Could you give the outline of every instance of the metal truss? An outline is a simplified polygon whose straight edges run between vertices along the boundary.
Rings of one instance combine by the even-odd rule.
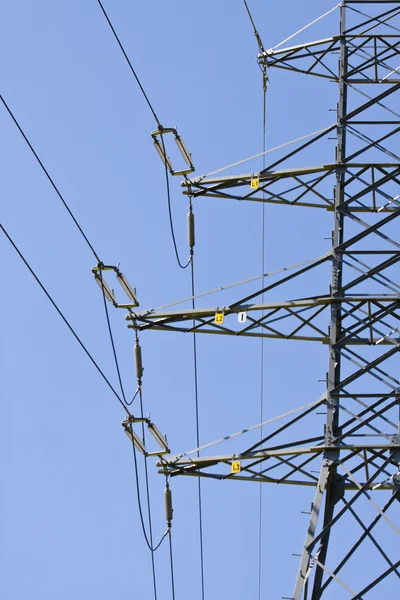
[[[325,78],[338,83],[337,122],[268,165],[261,173],[209,178],[205,176],[184,180],[184,192],[199,200],[204,196],[327,209],[333,213],[332,249],[326,255],[279,277],[266,287],[226,305],[194,309],[129,311],[129,326],[141,330],[162,330],[323,342],[327,346],[329,359],[325,393],[319,400],[263,424],[265,435],[261,441],[232,453],[199,457],[197,451],[160,459],[159,468],[164,474],[306,486],[316,489],[291,600],[317,600],[324,598],[380,599],[400,590],[400,556],[386,547],[385,527],[399,542],[400,530],[400,383],[399,379],[400,319],[400,234],[400,159],[398,155],[400,121],[400,2],[349,0],[340,4],[340,34],[323,40],[262,52],[258,58],[260,65]],[[320,142],[333,133],[336,137],[336,156],[329,164],[293,168],[291,160],[313,150],[317,155]],[[299,294],[281,301],[267,301],[270,290],[304,290],[311,275],[328,277],[328,267],[331,271],[330,287],[309,298]],[[365,543],[374,557],[373,568],[363,569],[358,559]],[[247,430],[222,439],[226,442]],[[357,535],[348,536],[355,524]],[[321,410],[326,422],[321,426]]]

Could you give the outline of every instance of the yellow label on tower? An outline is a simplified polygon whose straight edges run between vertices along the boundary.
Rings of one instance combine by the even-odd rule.
[[[239,461],[233,461],[231,467],[231,473],[233,474],[240,473],[241,471],[241,462]]]
[[[215,313],[215,324],[222,324],[224,321],[224,313],[220,311],[219,311]]]
[[[257,177],[253,177],[250,182],[250,185],[251,189],[258,189],[259,187],[259,178]]]

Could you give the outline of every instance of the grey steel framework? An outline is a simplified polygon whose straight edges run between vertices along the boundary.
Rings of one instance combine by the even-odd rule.
[[[269,433],[259,442],[234,454],[200,457],[194,452],[160,459],[160,470],[170,474],[315,487],[315,493],[292,599],[349,598],[385,598],[400,591],[400,505],[400,442],[399,423],[400,391],[398,354],[400,346],[399,278],[400,234],[400,159],[398,155],[400,135],[400,2],[348,0],[340,5],[340,33],[329,38],[261,53],[258,58],[261,68],[284,69],[338,82],[337,123],[318,133],[265,168],[255,177],[254,173],[227,177],[200,177],[184,180],[184,190],[195,199],[204,196],[324,209],[333,213],[332,248],[327,254],[284,275],[271,284],[226,306],[171,311],[155,310],[129,312],[130,327],[140,330],[161,330],[316,341],[326,344],[329,354],[326,391],[320,399],[286,415],[265,425]],[[303,288],[302,279],[331,263],[330,289],[320,295],[253,304],[254,300],[289,282]],[[309,154],[326,136],[337,133],[336,157],[332,162],[318,166],[293,168],[291,158]],[[314,413],[322,408],[327,411],[324,431],[315,431]],[[364,544],[375,557],[365,570],[359,560]],[[355,523],[359,534],[347,537],[350,522]],[[230,472],[232,462],[240,461],[240,471]],[[237,313],[243,313],[245,318],[237,320]],[[249,186],[256,177],[255,189]],[[214,316],[222,313],[220,323]]]

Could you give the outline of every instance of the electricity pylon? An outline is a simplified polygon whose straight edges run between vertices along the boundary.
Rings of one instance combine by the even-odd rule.
[[[159,466],[172,477],[180,475],[309,486],[316,488],[292,599],[297,600],[386,598],[400,588],[399,538],[400,534],[400,445],[399,422],[400,392],[398,352],[400,348],[400,285],[398,265],[400,254],[400,159],[398,154],[400,125],[400,1],[347,0],[339,5],[340,33],[324,40],[264,51],[258,56],[259,66],[307,74],[338,83],[337,121],[332,126],[318,132],[260,172],[233,176],[185,178],[184,190],[194,200],[205,196],[281,204],[297,210],[325,209],[333,214],[332,250],[317,259],[299,265],[264,288],[226,306],[168,311],[164,310],[130,311],[127,317],[136,330],[163,330],[323,342],[329,357],[325,391],[320,399],[282,416],[263,425],[268,432],[261,441],[237,453],[203,457],[193,453],[161,458]],[[319,295],[253,303],[275,289],[275,293],[289,281],[303,290],[302,276],[318,273],[331,263],[331,282]],[[336,133],[336,157],[323,165],[293,167],[291,160],[314,151],[318,157],[320,142]],[[315,421],[310,417],[323,406],[327,413],[324,431],[315,431]],[[375,557],[365,569],[359,560],[364,544]],[[386,550],[386,529],[398,542]],[[357,536],[348,537],[350,520],[356,525]]]

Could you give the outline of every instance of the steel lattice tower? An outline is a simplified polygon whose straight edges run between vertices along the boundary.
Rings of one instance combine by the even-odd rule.
[[[333,216],[332,250],[309,264],[300,265],[291,273],[282,275],[276,282],[227,306],[169,311],[152,310],[129,313],[130,326],[140,331],[151,329],[322,342],[328,348],[329,360],[326,391],[319,400],[286,415],[258,443],[238,453],[203,457],[180,455],[161,459],[160,468],[171,476],[184,475],[308,486],[316,488],[292,599],[349,598],[356,600],[387,597],[389,592],[400,591],[400,564],[399,555],[400,445],[399,422],[400,392],[398,352],[400,347],[400,283],[398,266],[400,252],[400,159],[398,153],[400,125],[400,1],[347,0],[340,5],[340,34],[314,42],[262,52],[257,59],[263,68],[277,68],[328,79],[338,84],[337,122],[256,174],[185,179],[185,192],[195,200],[205,196],[288,205],[291,210],[327,209]],[[331,262],[331,283],[318,295],[254,304],[254,300],[287,283],[299,281]],[[314,166],[287,167],[288,161],[318,147],[320,141],[337,132],[336,156],[331,163]],[[363,571],[358,559],[360,549],[367,540],[376,556],[372,567]],[[326,423],[322,432],[308,426],[310,415],[323,406],[326,410]],[[397,544],[386,550],[377,536],[383,530],[395,538]],[[348,519],[356,520],[359,534],[355,539],[345,539]],[[240,461],[240,471],[227,474],[227,467]],[[246,316],[237,322],[238,313]]]

